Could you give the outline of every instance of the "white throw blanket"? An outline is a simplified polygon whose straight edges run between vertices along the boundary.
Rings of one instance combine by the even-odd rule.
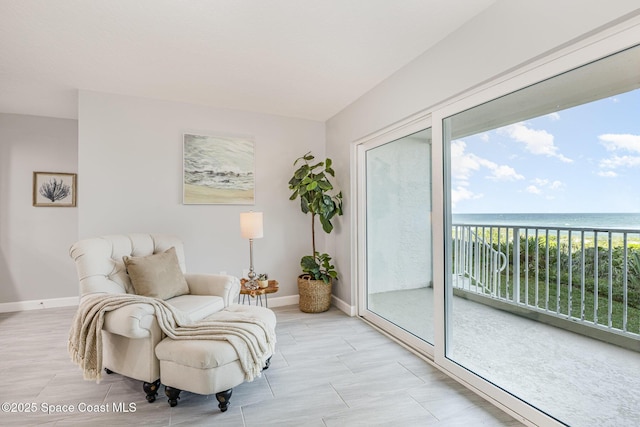
[[[274,353],[275,343],[275,333],[272,328],[261,321],[241,312],[220,312],[215,315],[215,320],[192,321],[187,315],[164,301],[159,299],[127,294],[92,294],[82,298],[70,330],[68,349],[72,359],[83,371],[84,379],[100,381],[102,373],[102,329],[105,313],[130,304],[143,303],[149,304],[153,307],[161,329],[168,337],[177,340],[191,340],[195,339],[228,341],[236,351],[245,374],[246,381],[251,381],[256,377],[260,376],[265,358]]]

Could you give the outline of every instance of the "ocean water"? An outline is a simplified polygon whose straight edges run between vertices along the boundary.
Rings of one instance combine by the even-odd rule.
[[[555,213],[551,214],[537,213],[515,213],[511,214],[452,214],[452,224],[494,225],[523,226],[562,227],[591,228],[635,230],[640,230],[640,213]]]

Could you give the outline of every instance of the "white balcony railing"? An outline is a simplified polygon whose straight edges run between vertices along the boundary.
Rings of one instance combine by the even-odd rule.
[[[472,294],[513,306],[518,306],[520,312],[541,313],[600,330],[631,338],[640,349],[640,230],[541,227],[453,224],[452,237],[453,288],[463,293]]]

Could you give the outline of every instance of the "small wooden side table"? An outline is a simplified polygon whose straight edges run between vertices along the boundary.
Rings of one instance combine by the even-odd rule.
[[[264,288],[259,288],[254,290],[246,289],[245,284],[249,281],[243,277],[241,280],[241,286],[240,295],[242,295],[241,303],[244,304],[246,299],[251,306],[251,298],[255,298],[255,305],[263,306],[263,302],[262,297],[264,294],[264,306],[268,308],[268,294],[271,294],[277,292],[279,288],[279,283],[275,280],[268,280],[268,287]]]

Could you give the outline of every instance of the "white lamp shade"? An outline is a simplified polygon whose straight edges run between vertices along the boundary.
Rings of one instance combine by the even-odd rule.
[[[263,237],[263,212],[245,212],[240,214],[240,222],[241,234],[242,238],[249,239],[255,239]]]

